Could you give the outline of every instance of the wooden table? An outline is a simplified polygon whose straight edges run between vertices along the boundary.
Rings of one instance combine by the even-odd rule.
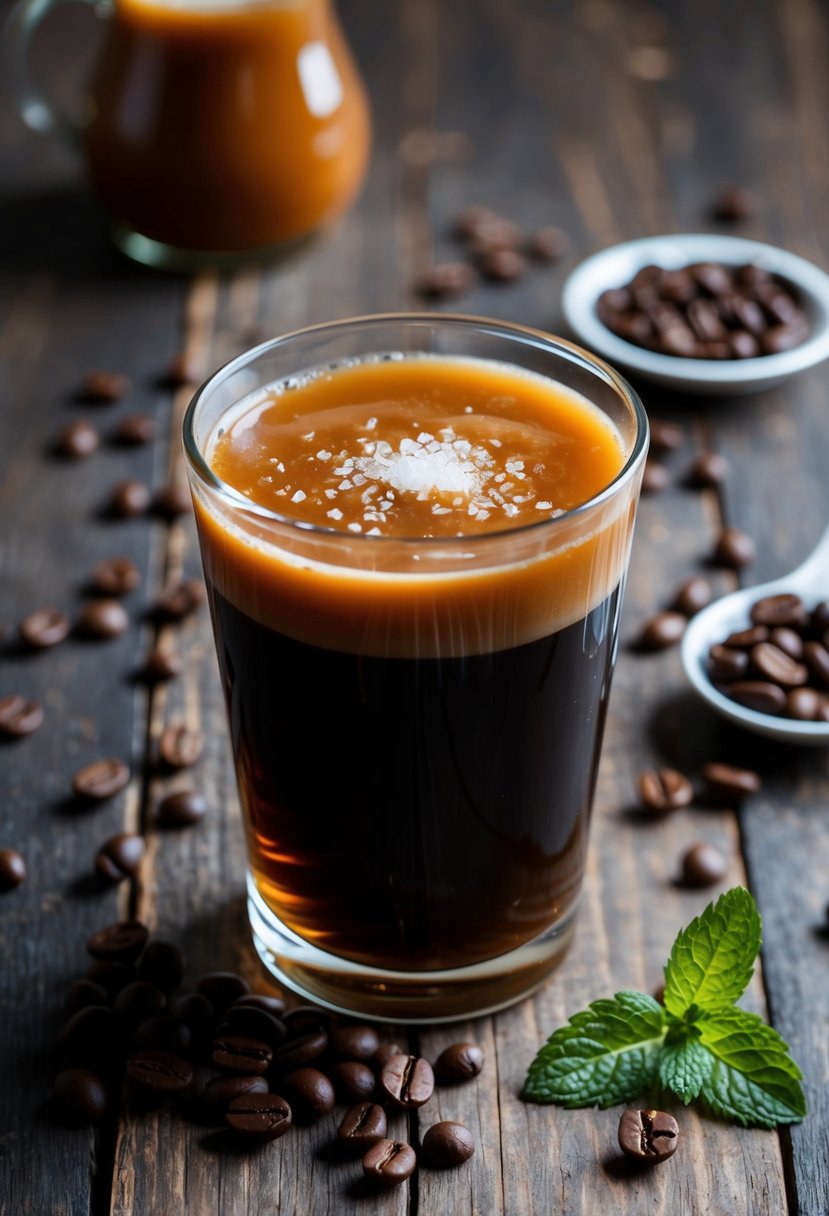
[[[459,209],[483,201],[526,227],[557,223],[573,241],[565,260],[509,286],[480,285],[461,302],[464,309],[557,331],[562,278],[578,259],[616,240],[657,232],[715,230],[709,207],[716,190],[734,182],[756,189],[761,206],[740,229],[829,266],[829,17],[814,0],[638,3],[478,0],[347,0],[341,11],[373,96],[376,144],[370,176],[358,205],[337,229],[282,265],[190,280],[132,267],[110,249],[99,209],[84,193],[78,168],[62,150],[25,132],[7,107],[0,125],[4,168],[0,220],[2,411],[0,418],[0,620],[7,634],[0,658],[0,695],[19,690],[46,706],[43,729],[1,749],[0,846],[18,846],[28,865],[28,881],[0,899],[0,1212],[132,1216],[343,1213],[618,1214],[824,1216],[829,1208],[829,955],[822,925],[829,888],[827,753],[762,743],[714,719],[685,688],[676,649],[642,657],[629,646],[646,616],[667,603],[681,578],[703,568],[722,523],[742,526],[758,541],[758,558],[744,578],[753,583],[794,568],[814,545],[829,514],[827,368],[803,375],[782,389],[739,399],[685,399],[639,385],[649,413],[683,423],[687,442],[669,460],[670,486],[642,501],[597,800],[592,849],[575,947],[555,979],[534,998],[493,1019],[396,1034],[429,1058],[460,1037],[481,1042],[488,1062],[478,1082],[436,1095],[422,1119],[461,1118],[473,1131],[479,1148],[469,1167],[447,1173],[426,1172],[391,1193],[365,1198],[353,1186],[360,1169],[320,1159],[334,1116],[250,1157],[219,1154],[206,1131],[164,1110],[140,1114],[129,1102],[95,1130],[63,1128],[48,1115],[51,1057],[68,983],[85,969],[87,936],[118,917],[135,914],[186,951],[190,978],[209,968],[239,969],[262,985],[244,927],[242,838],[206,612],[163,631],[159,640],[184,658],[184,675],[150,694],[132,678],[154,636],[144,610],[168,580],[199,573],[192,523],[101,518],[112,484],[131,475],[157,486],[182,473],[178,434],[189,391],[161,387],[159,376],[182,347],[208,370],[262,337],[328,318],[417,305],[413,284],[432,261],[457,256],[449,231]],[[680,1110],[683,1146],[671,1163],[642,1175],[620,1170],[615,1145],[618,1110],[569,1112],[523,1104],[518,1095],[527,1066],[544,1037],[590,1000],[625,987],[653,990],[674,935],[709,898],[675,885],[677,858],[698,837],[716,842],[729,857],[726,885],[749,884],[763,913],[766,943],[749,999],[786,1037],[805,1074],[810,1113],[802,1125],[776,1132],[741,1130]],[[110,643],[68,640],[51,652],[24,655],[16,641],[16,625],[30,610],[51,603],[76,617],[91,567],[114,553],[130,555],[142,571],[143,587],[129,598],[131,629]],[[763,774],[762,791],[737,811],[692,808],[647,824],[634,814],[638,770],[669,763],[696,777],[708,758],[747,764]],[[148,849],[137,882],[101,891],[89,877],[100,841],[122,829],[144,832]],[[71,775],[86,762],[108,755],[129,759],[134,776],[125,792],[97,809],[81,809],[69,796]],[[194,773],[170,779],[153,762],[161,728],[184,721],[205,731],[208,745]],[[153,812],[161,794],[193,780],[210,800],[207,821],[190,832],[157,831]],[[83,375],[94,366],[124,372],[133,386],[122,403],[93,410],[75,399]],[[57,460],[50,446],[58,430],[81,415],[93,419],[105,441],[88,461]],[[709,448],[727,456],[731,470],[721,492],[689,490],[682,478],[695,454]],[[154,415],[160,432],[154,445],[126,451],[105,440],[119,418],[137,410]],[[58,22],[44,52],[57,67],[67,61]],[[712,572],[718,591],[733,585],[734,577]]]

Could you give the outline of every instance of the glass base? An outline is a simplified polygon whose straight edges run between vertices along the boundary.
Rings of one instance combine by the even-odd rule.
[[[562,960],[572,940],[577,907],[544,934],[508,954],[473,965],[441,971],[406,972],[377,969],[330,954],[301,939],[277,918],[258,892],[252,877],[248,874],[248,912],[255,948],[266,969],[281,983],[311,1002],[338,1012],[360,1015],[384,1022],[422,1024],[460,1020],[493,1013],[515,1003],[539,988]]]
[[[141,234],[123,222],[115,222],[111,228],[111,237],[117,248],[132,260],[154,268],[177,272],[192,272],[203,269],[231,270],[245,264],[277,260],[294,252],[309,243],[313,237],[312,233],[270,246],[260,247],[239,251],[203,251],[178,247],[157,241]]]

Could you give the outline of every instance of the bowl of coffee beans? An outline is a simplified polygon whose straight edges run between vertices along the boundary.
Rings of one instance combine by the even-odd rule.
[[[771,387],[829,357],[829,276],[812,263],[782,249],[751,240],[713,234],[688,234],[639,239],[606,249],[582,262],[566,280],[561,298],[565,320],[580,342],[612,363],[671,389],[712,395],[741,394]]]

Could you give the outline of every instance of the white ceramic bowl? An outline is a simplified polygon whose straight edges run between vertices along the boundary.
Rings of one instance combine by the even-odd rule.
[[[773,246],[743,238],[713,234],[679,234],[644,238],[613,246],[586,259],[569,274],[562,291],[562,308],[566,322],[581,343],[611,363],[669,388],[700,394],[722,395],[739,394],[765,389],[829,357],[829,276],[808,260]],[[599,319],[595,304],[603,291],[627,284],[640,268],[652,263],[672,270],[702,260],[737,266],[751,262],[788,281],[796,290],[810,325],[809,337],[797,347],[781,353],[740,360],[706,360],[670,356],[635,346],[611,332]]]

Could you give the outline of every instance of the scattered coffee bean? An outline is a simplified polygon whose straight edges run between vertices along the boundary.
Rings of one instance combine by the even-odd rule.
[[[280,1018],[285,1008],[285,1002],[283,998],[262,993],[247,993],[234,1001],[234,1007],[250,1007],[263,1010],[275,1018]]]
[[[709,660],[708,671],[712,680],[717,683],[740,680],[747,674],[749,666],[749,658],[746,652],[716,643],[709,649]]]
[[[161,1095],[180,1093],[188,1088],[193,1078],[193,1067],[188,1061],[170,1052],[159,1050],[146,1049],[130,1057],[127,1063],[127,1075],[131,1081],[145,1091]]]
[[[395,1104],[406,1109],[412,1109],[424,1105],[431,1096],[434,1088],[434,1076],[432,1068],[428,1061],[423,1058],[410,1055],[400,1055],[390,1059],[382,1069],[379,1080],[380,1087]]]
[[[96,592],[109,596],[119,596],[124,595],[134,590],[140,585],[141,577],[138,569],[132,561],[125,557],[115,557],[103,561],[97,564],[93,571],[91,581],[93,587]]]
[[[713,558],[716,564],[732,569],[738,570],[752,563],[756,556],[756,548],[753,540],[747,533],[735,527],[726,527],[722,532],[716,543]]]
[[[79,459],[89,456],[99,448],[100,440],[97,430],[86,421],[78,420],[65,427],[58,436],[56,446],[58,452],[62,455],[71,459]]]
[[[240,1137],[264,1142],[274,1140],[285,1134],[292,1125],[292,1111],[287,1101],[280,1096],[270,1093],[249,1093],[231,1100],[225,1116],[226,1125]]]
[[[730,803],[739,802],[745,798],[759,792],[762,784],[759,775],[754,771],[722,763],[711,762],[705,765],[702,771],[702,777],[709,794],[712,798]]]
[[[350,1108],[343,1117],[338,1129],[338,1143],[341,1149],[346,1149],[354,1156],[361,1155],[368,1149],[386,1137],[387,1127],[387,1118],[385,1110],[378,1104],[367,1101],[363,1101]]]
[[[110,798],[126,787],[130,778],[130,768],[118,758],[106,758],[91,763],[75,773],[72,779],[72,789],[77,797],[91,801],[100,801]]]
[[[499,218],[491,208],[479,205],[474,205],[467,208],[457,217],[454,227],[454,232],[457,237],[463,240],[475,240],[481,230]]]
[[[11,738],[21,738],[34,732],[42,725],[44,714],[42,705],[19,694],[10,694],[0,699],[0,736]]]
[[[328,1035],[324,1029],[320,1028],[299,1036],[290,1038],[274,1051],[273,1060],[273,1070],[275,1075],[281,1075],[295,1070],[317,1060],[325,1053],[328,1043]]]
[[[280,1045],[285,1039],[287,1032],[281,1018],[260,1007],[235,1002],[227,1011],[225,1023],[230,1033],[252,1039],[264,1042],[272,1049]]]
[[[119,882],[134,875],[139,868],[145,849],[144,837],[126,832],[122,832],[109,839],[102,845],[95,858],[95,869],[100,876],[110,882]]]
[[[134,479],[127,479],[117,484],[112,491],[107,508],[107,513],[116,518],[130,518],[145,514],[149,508],[151,500],[151,495],[148,488],[144,483]]]
[[[459,1042],[446,1047],[437,1058],[434,1068],[435,1080],[442,1085],[462,1083],[479,1075],[484,1066],[484,1053],[477,1044],[470,1042]]]
[[[27,874],[25,861],[21,854],[14,850],[3,847],[0,851],[0,893],[5,893],[18,887],[25,881]]]
[[[642,771],[638,783],[642,803],[649,811],[660,812],[682,808],[689,805],[693,798],[693,785],[684,774],[670,767]]]
[[[187,967],[182,952],[174,943],[160,939],[156,939],[148,944],[138,963],[138,974],[140,978],[155,985],[165,993],[173,992],[181,983]]]
[[[793,629],[786,626],[777,626],[772,628],[769,634],[769,641],[775,646],[793,659],[800,660],[803,656],[804,644],[802,636]]]
[[[364,1061],[371,1059],[375,1054],[379,1045],[379,1038],[377,1032],[373,1027],[365,1025],[354,1025],[345,1023],[332,1028],[329,1034],[328,1049],[333,1059]]]
[[[711,602],[713,598],[713,591],[709,582],[700,576],[691,576],[682,582],[676,591],[671,606],[673,610],[677,611],[690,618]]]
[[[299,1005],[286,1010],[283,1015],[283,1020],[286,1026],[290,1038],[298,1038],[322,1029],[327,1035],[333,1024],[332,1015],[327,1011],[313,1005]]]
[[[173,652],[154,647],[147,656],[140,670],[140,677],[143,682],[149,685],[154,685],[172,680],[182,673],[183,667],[181,658]]]
[[[24,642],[33,649],[47,649],[61,642],[68,636],[70,625],[68,618],[56,608],[46,606],[31,613],[24,618],[20,626],[20,635]]]
[[[147,1019],[140,1024],[134,1034],[133,1045],[136,1050],[145,1050],[169,1052],[174,1055],[187,1056],[192,1046],[192,1036],[189,1026],[174,1016],[167,1014],[161,1014]]]
[[[815,689],[808,687],[801,687],[790,690],[786,695],[784,710],[787,717],[801,721],[813,721],[820,720],[820,716],[824,703],[824,698]]]
[[[489,279],[496,282],[504,283],[516,281],[524,275],[527,269],[526,259],[518,252],[511,248],[487,248],[480,254],[479,263],[482,273]]]
[[[457,1167],[472,1157],[475,1151],[475,1143],[473,1135],[466,1126],[460,1123],[451,1121],[442,1121],[429,1127],[424,1136],[422,1146],[424,1163],[433,1168],[444,1169]]]
[[[129,616],[120,601],[110,598],[93,599],[83,607],[76,624],[77,632],[84,637],[100,640],[112,639],[125,633],[129,627]]]
[[[181,352],[173,357],[163,378],[163,383],[168,387],[175,389],[199,383],[202,378],[202,369],[199,363],[186,352]]]
[[[203,582],[193,579],[170,585],[158,598],[150,611],[151,618],[159,624],[176,623],[184,619],[197,609],[204,600],[206,595]]]
[[[100,1077],[89,1069],[71,1068],[59,1072],[55,1078],[53,1089],[53,1096],[63,1120],[77,1126],[98,1122],[107,1111],[108,1102],[106,1088]]]
[[[725,479],[729,470],[729,464],[725,457],[715,452],[704,452],[694,461],[687,475],[687,481],[689,485],[699,488],[710,488],[719,486]]]
[[[215,1012],[211,1003],[203,994],[195,992],[189,992],[174,998],[169,1007],[171,1015],[184,1024],[190,1029],[193,1040],[206,1044],[215,1022]]]
[[[670,482],[670,474],[668,469],[663,465],[652,459],[648,459],[644,468],[641,489],[642,494],[646,495],[660,492],[666,488]]]
[[[97,960],[90,965],[85,977],[106,990],[108,1002],[123,987],[135,978],[134,970],[130,964],[115,961]]]
[[[727,696],[747,708],[771,715],[779,715],[784,711],[786,702],[786,695],[782,689],[771,683],[764,681],[738,680],[727,684],[723,689]]]
[[[658,454],[671,452],[681,447],[685,441],[685,430],[680,424],[666,420],[654,418],[650,420],[650,450]]]
[[[447,262],[434,265],[420,281],[418,285],[418,294],[429,299],[445,299],[456,298],[467,292],[474,282],[474,272],[471,266],[462,262]]]
[[[98,403],[112,403],[124,397],[129,389],[129,381],[124,375],[103,370],[96,369],[89,372],[84,376],[82,387],[82,394],[85,400]]]
[[[659,1163],[668,1159],[676,1152],[678,1141],[678,1126],[676,1120],[669,1114],[653,1110],[626,1110],[620,1120],[618,1134],[619,1146],[624,1154],[639,1161],[654,1163]]]
[[[724,640],[723,645],[732,648],[742,648],[747,650],[756,645],[769,639],[770,632],[766,626],[758,625],[753,627],[731,633]]]
[[[328,1067],[328,1072],[335,1089],[338,1101],[345,1103],[355,1103],[369,1098],[374,1094],[376,1082],[375,1074],[369,1065],[361,1061],[349,1061],[336,1062]]]
[[[664,649],[677,643],[682,636],[687,624],[687,618],[681,613],[674,611],[662,611],[649,618],[644,624],[640,632],[638,640],[638,649],[645,651],[655,651]]]
[[[790,592],[764,597],[754,603],[750,610],[750,618],[753,624],[770,627],[785,626],[799,627],[805,623],[807,614],[803,600],[798,596]]]
[[[263,1076],[243,1075],[240,1076],[222,1076],[212,1078],[205,1087],[203,1097],[206,1104],[215,1113],[224,1115],[232,1102],[238,1098],[244,1098],[252,1094],[268,1094],[268,1082]]]
[[[310,1123],[315,1122],[331,1111],[335,1104],[335,1089],[329,1077],[319,1070],[311,1067],[304,1067],[280,1077],[278,1084],[280,1092],[289,1100],[295,1120],[300,1123]]]
[[[171,523],[192,510],[192,502],[189,490],[186,485],[174,482],[163,487],[155,496],[152,503],[152,512]]]
[[[193,826],[203,819],[207,811],[207,803],[203,796],[193,790],[188,789],[175,792],[162,799],[157,808],[157,821],[159,826],[170,829],[180,829]]]
[[[78,979],[71,984],[67,992],[66,1005],[68,1011],[72,1014],[90,1005],[105,1005],[109,1000],[108,994],[103,986],[88,979]]]
[[[134,414],[125,417],[119,422],[113,433],[113,441],[118,445],[131,447],[140,446],[150,442],[155,438],[157,431],[155,419],[151,415],[145,414]]]
[[[415,1152],[409,1144],[389,1139],[382,1139],[369,1148],[362,1160],[363,1173],[367,1178],[382,1186],[397,1186],[411,1176],[417,1165]]]
[[[86,944],[87,951],[94,959],[109,963],[129,964],[135,961],[144,949],[149,939],[149,930],[142,922],[133,920],[117,922],[102,929],[89,938]]]
[[[244,977],[234,972],[215,971],[203,974],[199,979],[196,986],[198,992],[204,995],[211,1001],[217,1016],[221,1016],[233,1002],[250,993],[250,985]]]
[[[113,1010],[105,1006],[88,1005],[82,1008],[70,1017],[61,1030],[57,1044],[61,1061],[66,1065],[93,1066],[101,1067],[111,1064],[123,1055],[124,1037],[122,1023]]]
[[[806,684],[809,676],[809,669],[803,664],[798,662],[776,646],[769,642],[762,642],[753,647],[749,653],[750,665],[756,675],[779,685],[785,689]]]
[[[135,1026],[146,1020],[159,1014],[165,1009],[167,1002],[164,992],[154,984],[140,978],[124,986],[116,995],[112,1004],[113,1010]]]
[[[160,738],[158,748],[160,760],[169,768],[178,770],[192,766],[200,757],[204,743],[204,736],[200,731],[181,724],[166,726]]]
[[[273,1055],[272,1049],[267,1043],[237,1035],[222,1035],[213,1042],[212,1062],[220,1071],[256,1075],[264,1075],[269,1069]]]
[[[727,863],[721,852],[711,844],[700,842],[690,847],[681,858],[681,874],[684,884],[695,887],[705,887],[718,882],[724,877],[727,871]]]
[[[531,236],[527,244],[527,252],[529,257],[536,261],[551,264],[561,259],[567,251],[570,242],[566,233],[560,228],[548,225],[537,229]]]

